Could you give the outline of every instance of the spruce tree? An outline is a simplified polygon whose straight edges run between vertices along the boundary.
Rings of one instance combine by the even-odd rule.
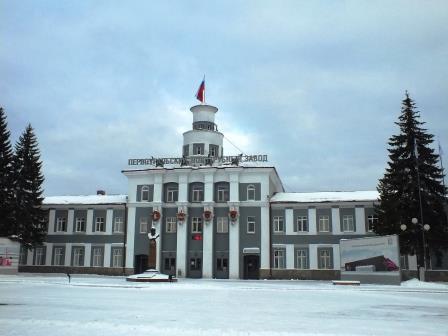
[[[9,236],[13,234],[14,230],[13,212],[14,190],[14,179],[12,166],[13,154],[10,139],[10,133],[7,128],[6,114],[4,112],[3,108],[0,107],[0,236]]]
[[[380,180],[377,188],[380,194],[380,203],[376,208],[379,223],[374,227],[375,232],[381,235],[390,234],[398,234],[400,238],[400,250],[402,254],[417,254],[417,261],[419,266],[424,266],[423,247],[423,234],[425,235],[427,248],[426,253],[430,250],[438,254],[441,249],[448,249],[448,239],[447,216],[444,209],[446,190],[442,183],[443,171],[438,165],[439,158],[431,147],[433,143],[433,135],[427,133],[427,129],[422,128],[425,123],[419,120],[420,116],[413,101],[406,92],[405,98],[402,102],[401,114],[397,123],[401,132],[397,135],[393,135],[389,140],[389,160],[384,177]],[[431,230],[423,232],[423,224],[429,224]],[[418,218],[418,224],[412,224],[412,218]],[[407,226],[404,231],[400,228],[403,224]]]
[[[32,127],[29,124],[26,129],[17,142],[15,148],[14,164],[15,180],[15,219],[17,223],[16,229],[16,233],[19,239],[25,247],[30,248],[40,245],[45,238],[46,226],[45,228],[46,216],[41,207],[43,199],[42,194],[42,184],[44,180],[41,170],[42,164],[40,157],[37,140]]]

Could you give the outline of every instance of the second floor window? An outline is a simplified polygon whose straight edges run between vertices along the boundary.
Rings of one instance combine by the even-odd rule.
[[[229,200],[229,190],[227,186],[218,186],[217,191],[217,201],[220,202],[225,202]]]
[[[307,216],[298,216],[296,222],[296,232],[304,232],[308,231],[308,223]]]
[[[140,233],[148,233],[148,218],[144,217],[140,218]]]
[[[124,224],[123,217],[115,217],[114,221],[113,230],[115,232],[120,233],[124,232]]]
[[[378,217],[374,215],[369,215],[367,219],[368,219],[368,232],[373,232],[374,230],[374,228],[378,222]]]
[[[95,222],[95,231],[98,232],[105,232],[105,221],[104,217],[96,217]]]
[[[76,218],[75,225],[75,232],[85,232],[85,218],[79,217],[80,218]]]
[[[142,186],[141,193],[141,201],[149,201],[149,186],[145,185],[146,186]]]
[[[64,217],[58,217],[56,221],[56,232],[62,232],[66,231],[66,218]]]
[[[319,216],[319,232],[328,232],[330,231],[329,220],[329,216],[327,215],[323,215]]]
[[[354,224],[354,220],[352,215],[343,215],[343,231],[346,232],[353,232],[355,231]]]
[[[175,233],[176,231],[177,225],[177,221],[176,217],[167,217],[166,220],[166,232],[169,233]]]
[[[279,233],[284,231],[284,227],[283,216],[274,216],[273,220],[274,224],[274,232]]]
[[[217,217],[217,233],[227,233],[228,231],[228,218],[226,217]]]
[[[249,185],[247,188],[247,200],[255,200],[255,186],[253,185]]]
[[[178,197],[178,188],[173,186],[169,186],[168,188],[167,186],[167,193],[166,202],[176,202]]]
[[[255,233],[255,217],[253,216],[248,216],[247,219],[247,233]]]
[[[204,187],[196,185],[198,186],[193,186],[192,193],[192,202],[199,202],[203,200],[203,188]]]
[[[192,233],[202,233],[202,218],[200,217],[193,217],[192,220]]]

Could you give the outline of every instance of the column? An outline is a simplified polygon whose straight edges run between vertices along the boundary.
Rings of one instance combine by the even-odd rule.
[[[202,274],[203,278],[213,278],[213,235],[214,227],[213,229],[214,224],[213,220],[206,222],[204,220],[203,233],[203,267]],[[211,206],[204,209],[212,210]]]
[[[332,230],[333,234],[341,234],[341,227],[340,216],[340,212],[339,208],[331,208],[331,216]]]
[[[290,235],[295,234],[294,229],[294,222],[293,213],[293,209],[285,209],[285,221],[286,235]]]
[[[110,243],[106,243],[104,247],[104,267],[110,267],[111,265],[111,247],[112,245]]]
[[[53,247],[53,243],[45,243],[46,249],[45,253],[46,253],[45,265],[48,265],[46,266],[52,265],[52,257]]]
[[[74,232],[73,228],[74,224],[74,209],[70,209],[68,210],[67,225],[67,233],[72,233]]]
[[[27,262],[26,264],[31,266],[32,265],[33,265],[34,249],[30,250],[28,250],[27,253]]]
[[[111,235],[113,231],[113,209],[107,209],[106,214],[106,234]]]
[[[318,265],[317,244],[310,244],[309,247],[309,261],[310,269],[318,269]]]
[[[135,229],[135,224],[136,208],[134,207],[128,207],[127,227],[126,240],[126,244],[125,267],[130,269],[134,268],[134,251]]]
[[[153,202],[157,203],[161,203],[162,202],[163,186],[163,177],[164,176],[156,174],[158,175],[154,175],[154,189]]]
[[[72,243],[67,243],[65,247],[65,257],[64,266],[71,266],[71,257],[72,247]]]
[[[239,225],[240,227],[239,217],[234,221],[229,221],[229,279],[239,279],[240,250],[239,237]],[[230,187],[229,194],[230,199],[229,206],[229,210],[235,209],[240,214],[240,210],[238,206],[239,202],[239,173],[234,173],[229,176],[229,182]],[[263,251],[263,248],[260,250]]]
[[[270,226],[269,207],[269,203],[262,205],[261,209],[261,234],[260,267],[262,269],[270,269],[270,236],[269,238]],[[238,233],[239,235],[239,230]]]
[[[162,272],[162,268],[161,264],[162,260],[162,241],[163,229],[162,221],[165,220],[162,216],[157,222],[153,222],[152,225],[156,228],[156,232],[159,236],[156,240],[156,251],[157,255],[156,262],[156,269],[160,272]],[[162,208],[156,209],[162,213],[162,209],[160,209]]]
[[[84,250],[85,254],[84,259],[84,267],[90,267],[91,265],[91,252],[92,248],[91,247],[91,243],[88,243],[84,244]]]
[[[90,234],[90,236],[93,232],[93,209],[88,209],[87,212],[86,230],[86,234]]]
[[[336,270],[341,270],[340,259],[340,257],[339,244],[333,244],[333,269]]]
[[[54,224],[55,226],[55,211],[54,209],[50,209],[49,211],[48,226],[48,233],[49,235],[54,234],[55,230],[53,229],[55,229]]]
[[[364,207],[355,207],[355,229],[356,233],[362,234],[366,234],[366,228],[365,215],[365,211]]]
[[[286,268],[289,269],[293,269],[295,268],[294,261],[295,257],[294,248],[294,244],[286,244]]]
[[[183,205],[178,207],[178,212],[182,212],[185,213],[185,221],[177,221],[177,240],[176,257],[177,277],[185,277],[187,270],[186,260],[187,256],[186,257],[187,247],[187,235],[188,209],[185,203],[184,207]]]
[[[317,219],[316,208],[309,208],[308,211],[309,230],[309,233],[313,235],[316,235],[317,233]]]

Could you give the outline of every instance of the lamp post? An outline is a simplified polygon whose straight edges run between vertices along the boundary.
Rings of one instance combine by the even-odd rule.
[[[422,233],[423,253],[423,266],[426,271],[427,265],[426,247],[426,243],[425,232],[430,230],[430,226],[429,224],[425,224],[419,223],[417,218],[413,217],[411,220],[412,224],[419,227]],[[400,229],[404,232],[407,228],[406,224],[402,224],[401,226],[400,224]]]

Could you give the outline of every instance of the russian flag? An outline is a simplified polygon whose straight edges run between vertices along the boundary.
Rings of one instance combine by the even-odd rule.
[[[196,99],[197,99],[203,103],[205,102],[205,76],[203,80],[204,81],[202,81],[196,94]]]

